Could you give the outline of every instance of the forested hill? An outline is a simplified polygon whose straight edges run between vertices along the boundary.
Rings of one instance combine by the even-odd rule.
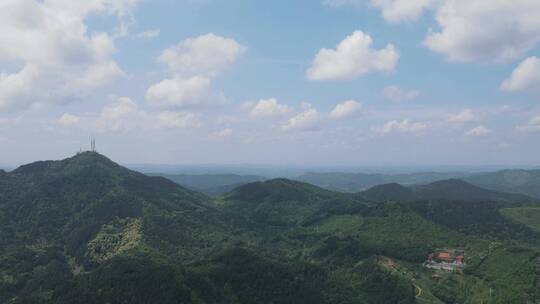
[[[85,152],[64,160],[31,163],[10,172],[0,172],[0,303],[97,303],[130,303],[259,304],[319,303],[324,304],[421,303],[477,303],[488,299],[490,289],[498,291],[489,299],[491,303],[522,303],[535,298],[534,284],[539,279],[534,271],[538,234],[528,226],[499,214],[500,205],[490,191],[464,191],[463,184],[455,182],[425,188],[406,188],[396,184],[379,187],[373,197],[335,192],[304,183],[283,179],[245,184],[220,197],[214,198],[183,187],[165,178],[148,176],[129,170],[94,152]],[[421,266],[427,255],[437,249],[450,247],[466,249],[468,265],[463,274],[443,274],[441,280],[432,279],[432,272]],[[438,197],[452,197],[454,190],[471,196],[468,202],[439,200]],[[415,200],[417,193],[429,193],[429,203]],[[508,214],[517,214],[511,205],[505,205]],[[480,212],[468,212],[471,205]],[[502,195],[503,201],[515,198]]]
[[[222,174],[201,174],[197,175],[189,174],[163,174],[155,173],[149,175],[162,176],[171,180],[178,184],[194,190],[202,192],[211,195],[220,195],[228,192],[239,186],[250,183],[265,180],[265,178],[260,176],[252,175]]]
[[[365,260],[365,265],[351,268],[358,272],[355,286],[347,285],[347,276],[331,274],[337,270],[298,257],[302,247],[300,242],[276,248],[270,241],[278,236],[272,228],[263,224],[255,228],[247,215],[254,211],[229,208],[203,194],[182,187],[162,177],[151,177],[123,168],[102,155],[92,152],[85,152],[61,161],[35,162],[0,176],[0,303],[208,303],[342,303],[385,302],[389,299],[404,299],[405,303],[413,303],[414,289],[408,281],[383,269],[373,260]],[[304,192],[306,196],[292,196],[300,201],[298,207],[310,205],[310,198],[317,196],[312,186],[296,191],[297,185],[291,185],[288,195]],[[249,187],[235,192],[258,200],[264,193],[249,194]],[[281,237],[287,239],[297,225],[282,231]],[[277,198],[268,192],[268,202]],[[371,291],[374,285],[380,291]],[[395,291],[381,292],[387,288]]]
[[[422,185],[438,181],[454,179],[460,179],[478,187],[501,192],[517,193],[537,198],[540,198],[540,170],[530,170],[515,169],[511,170],[503,170],[494,172],[478,173],[454,172],[424,172],[401,174],[376,174],[354,173],[307,173],[297,178],[298,180],[316,185],[331,190],[346,192],[355,192],[364,191],[375,186],[393,183],[398,183],[405,186]]]
[[[516,169],[514,170],[506,170],[490,173],[476,174],[465,178],[466,181],[485,188],[500,191],[525,194],[526,195],[540,198],[540,170],[520,170]]]
[[[448,180],[443,180],[424,185],[411,186],[407,187],[394,183],[376,186],[359,193],[358,195],[368,200],[383,201],[387,200],[400,201],[421,201],[436,200],[459,201],[485,201],[505,203],[530,203],[539,202],[540,200],[521,194],[500,192],[481,188],[459,179],[450,179]]]

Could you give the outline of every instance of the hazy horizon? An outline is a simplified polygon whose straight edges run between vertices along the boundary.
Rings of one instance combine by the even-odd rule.
[[[540,169],[540,166],[530,165],[497,164],[487,165],[433,164],[342,164],[277,163],[273,164],[269,163],[170,163],[127,163],[120,160],[112,159],[111,160],[131,169],[145,173],[179,174],[194,175],[203,175],[207,174],[211,175],[226,174],[249,175],[257,175],[265,177],[296,177],[308,173],[353,173],[376,174],[397,174],[420,173],[478,173],[517,169],[529,170]],[[59,160],[75,156],[77,153],[56,159],[38,159],[24,163],[14,164],[8,164],[0,163],[0,169],[10,171],[15,169],[20,166],[37,161]],[[109,156],[98,151],[101,154],[107,157]]]

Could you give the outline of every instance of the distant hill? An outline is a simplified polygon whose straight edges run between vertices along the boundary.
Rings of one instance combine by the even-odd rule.
[[[367,200],[382,202],[392,201],[401,202],[406,202],[417,212],[428,220],[467,234],[478,235],[497,239],[516,240],[540,245],[540,234],[523,224],[511,220],[504,215],[522,209],[518,208],[524,205],[539,206],[539,200],[520,194],[498,192],[481,188],[457,179],[450,179],[423,185],[406,187],[398,184],[389,184],[377,186],[357,194]]]
[[[424,201],[435,200],[458,201],[488,201],[506,203],[527,203],[536,202],[539,200],[521,194],[507,193],[484,189],[459,179],[451,179],[438,181],[424,185],[418,185],[406,187],[396,183],[386,184],[373,187],[365,191],[359,193],[358,195],[368,200],[381,201]]]
[[[153,176],[161,176],[171,180],[176,183],[185,187],[211,195],[219,195],[224,194],[242,185],[254,182],[266,180],[262,176],[249,175],[223,174],[203,174],[199,175],[181,174],[164,174],[152,173]]]
[[[307,173],[296,178],[297,180],[313,184],[326,189],[345,192],[357,192],[362,191],[377,185],[393,183],[398,183],[404,185],[409,185],[424,184],[440,180],[465,177],[467,173],[455,172],[442,173],[436,172],[424,172],[405,174],[375,174],[353,173],[341,173],[337,172],[331,173],[319,173],[314,172]]]
[[[262,182],[258,182],[240,186],[224,196],[224,207],[228,210],[236,213],[240,213],[251,220],[273,226],[293,226],[298,225],[315,216],[325,207],[352,205],[356,205],[355,208],[363,206],[361,202],[346,194],[329,191],[310,184],[300,182],[286,179],[275,179]]]
[[[467,177],[464,179],[468,182],[484,188],[505,192],[519,193],[538,198],[540,198],[540,170],[505,170],[491,173],[476,174]]]
[[[417,197],[416,193],[411,189],[401,185],[397,183],[390,183],[388,184],[378,185],[370,188],[370,189],[360,192],[359,196],[367,200],[381,202],[391,201],[402,202],[407,202],[415,200]]]
[[[407,186],[427,184],[435,181],[453,179],[460,179],[476,186],[501,192],[516,193],[527,195],[533,197],[540,198],[540,170],[501,170],[503,171],[480,173],[448,172],[425,172],[405,174],[374,174],[352,173],[307,173],[296,178],[297,180],[313,184],[329,190],[348,192],[357,192],[366,190],[374,186],[395,183]]]
[[[416,198],[420,200],[437,200],[435,199],[470,201],[488,201],[514,203],[529,203],[537,200],[525,195],[495,191],[482,188],[471,184],[462,180],[456,179],[452,179],[448,180],[443,180],[424,185],[410,187],[415,193]]]

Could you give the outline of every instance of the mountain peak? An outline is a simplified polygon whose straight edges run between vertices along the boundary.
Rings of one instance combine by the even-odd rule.
[[[271,198],[276,201],[289,200],[305,200],[314,195],[323,195],[330,192],[315,186],[301,182],[282,178],[269,180],[260,182],[256,182],[244,185],[237,188],[227,195],[228,199],[247,201],[260,201]]]
[[[409,201],[414,199],[414,193],[408,188],[400,184],[396,183],[391,183],[375,186],[363,192],[358,194],[365,199],[376,201]]]
[[[50,174],[65,173],[67,174],[81,171],[82,170],[90,168],[96,168],[108,170],[115,170],[122,169],[126,170],[105,156],[93,151],[84,152],[78,153],[72,157],[56,161],[39,161],[21,166],[13,171],[11,172],[14,174]]]

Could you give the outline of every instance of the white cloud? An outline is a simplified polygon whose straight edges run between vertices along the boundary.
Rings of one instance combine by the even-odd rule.
[[[463,111],[455,114],[449,114],[447,117],[447,121],[453,123],[464,123],[473,121],[475,118],[474,113],[472,109],[464,109]]]
[[[124,76],[126,75],[120,68],[117,63],[113,61],[109,61],[91,66],[81,75],[73,75],[72,81],[76,88],[85,90],[98,88],[103,86],[117,78]]]
[[[371,4],[381,9],[383,17],[386,21],[393,23],[397,23],[405,21],[412,21],[416,20],[420,17],[424,10],[430,7],[435,1],[433,0],[371,0]]]
[[[357,5],[368,2],[372,5],[382,10],[382,17],[388,22],[395,23],[407,21],[413,21],[419,18],[423,11],[431,6],[437,1],[433,0],[358,0],[324,0],[323,3],[330,6]]]
[[[316,109],[312,108],[304,111],[289,119],[287,124],[282,127],[283,130],[311,130],[315,128],[319,125],[321,119],[319,113]]]
[[[233,130],[229,128],[225,128],[219,131],[214,133],[215,136],[222,138],[224,138],[232,136],[233,132]]]
[[[286,114],[290,112],[291,110],[289,106],[283,104],[279,104],[275,98],[270,98],[268,99],[264,99],[260,100],[255,104],[251,106],[252,108],[250,112],[250,116],[255,118],[260,117],[272,117],[281,116]]]
[[[504,91],[512,91],[531,90],[540,89],[540,59],[534,56],[526,59],[512,72],[511,76],[502,83],[500,88]]]
[[[225,98],[219,94],[214,94],[211,89],[212,77],[216,77],[220,73],[235,62],[245,52],[246,47],[232,39],[226,38],[210,33],[198,37],[186,39],[178,44],[163,51],[159,58],[160,62],[167,65],[172,76],[149,87],[146,93],[146,100],[149,104],[162,107],[175,108],[191,107],[214,104],[223,103]]]
[[[146,100],[149,104],[160,107],[173,108],[177,108],[192,107],[210,104],[221,101],[218,97],[212,97],[211,90],[211,80],[208,78],[200,76],[196,76],[189,78],[180,78],[166,79],[151,86],[147,91],[146,96]]]
[[[359,5],[365,1],[363,0],[323,0],[323,4],[329,6],[334,6],[353,5]]]
[[[516,126],[516,130],[520,132],[540,132],[540,115],[532,118],[526,123],[521,125]]]
[[[17,106],[22,106],[21,102],[25,104],[31,103],[32,95],[33,95],[32,88],[33,83],[39,76],[39,70],[35,66],[27,65],[22,70],[17,73],[12,74],[0,73],[0,110],[7,109]]]
[[[362,108],[362,104],[360,102],[353,100],[349,100],[339,104],[331,111],[330,116],[335,119],[339,119],[343,118],[350,117],[359,113]]]
[[[151,39],[156,38],[160,36],[161,32],[159,29],[155,29],[153,30],[149,30],[141,32],[136,35],[136,38]]]
[[[395,120],[389,121],[382,126],[378,128],[374,128],[374,131],[380,134],[384,135],[392,133],[419,133],[425,131],[428,127],[427,123],[417,122],[412,122],[407,119],[401,121]]]
[[[383,89],[382,94],[385,99],[395,102],[401,102],[410,101],[416,99],[420,94],[420,92],[416,90],[408,90],[392,85],[393,86],[388,86]]]
[[[445,0],[443,5],[438,10],[436,19],[441,29],[437,32],[430,32],[423,43],[433,51],[446,55],[451,61],[474,61],[499,63],[512,61],[522,58],[525,54],[536,46],[540,41],[540,1],[530,0]]]
[[[356,31],[337,45],[336,49],[323,49],[319,51],[314,60],[311,67],[307,70],[306,75],[308,79],[313,81],[332,80],[349,80],[357,78],[370,72],[378,71],[383,72],[393,71],[397,64],[399,59],[399,54],[393,44],[389,44],[383,49],[378,50],[371,47],[373,42],[371,37],[361,31]]]
[[[311,103],[302,101],[300,104],[300,108],[303,110],[307,110],[312,108],[314,106]]]
[[[481,137],[489,135],[491,132],[492,131],[484,126],[481,125],[474,128],[473,128],[466,133],[467,136],[476,137]]]
[[[163,51],[158,60],[167,65],[172,73],[185,76],[202,75],[214,77],[221,72],[237,61],[240,56],[246,51],[246,47],[232,39],[226,38],[211,33],[197,37],[186,39],[178,44]]]
[[[120,97],[114,102],[104,107],[101,112],[101,117],[107,119],[118,119],[127,117],[137,112],[138,107],[135,102],[133,102],[130,98],[126,97]]]
[[[81,120],[82,119],[78,116],[67,113],[65,113],[59,118],[58,123],[63,126],[72,126],[78,124]]]
[[[203,125],[198,116],[192,113],[184,112],[180,112],[166,111],[158,114],[157,117],[160,126],[168,128],[178,128],[182,129],[189,128],[198,128]]]
[[[136,128],[142,121],[142,119],[145,114],[139,111],[136,103],[128,97],[120,97],[118,99],[103,107],[100,114],[97,118],[96,122],[98,130],[103,132],[108,131],[127,131]]]
[[[92,14],[106,14],[121,17],[127,14],[136,4],[136,0],[102,0],[80,1],[56,0],[43,1],[19,0],[3,0],[0,5],[0,61],[22,66],[21,70],[10,74],[2,73],[1,82],[16,83],[21,90],[0,84],[0,109],[23,108],[38,101],[42,103],[64,103],[92,93],[99,87],[123,73],[112,57],[116,50],[113,38],[106,33],[89,31],[85,21]]]

